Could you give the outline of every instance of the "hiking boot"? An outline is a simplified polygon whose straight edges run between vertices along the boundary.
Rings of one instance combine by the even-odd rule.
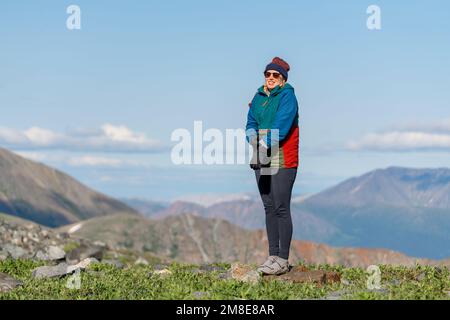
[[[265,267],[262,271],[263,273],[271,275],[280,275],[288,272],[290,268],[289,267],[289,263],[287,259],[279,258],[281,257],[276,257],[274,263]]]
[[[269,256],[265,262],[258,267],[257,271],[265,273],[266,270],[271,270],[266,268],[274,263],[277,257],[278,256]]]

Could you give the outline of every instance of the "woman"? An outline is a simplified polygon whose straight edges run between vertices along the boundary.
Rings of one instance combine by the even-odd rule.
[[[287,81],[290,68],[289,64],[279,57],[275,57],[264,69],[265,83],[257,91],[249,106],[246,129],[247,141],[253,146],[254,156],[250,165],[255,171],[256,180],[265,211],[265,218],[269,247],[269,255],[266,261],[258,267],[258,271],[267,274],[281,274],[289,271],[289,252],[293,229],[290,208],[291,195],[297,172],[299,143],[298,110],[298,103],[292,86]]]

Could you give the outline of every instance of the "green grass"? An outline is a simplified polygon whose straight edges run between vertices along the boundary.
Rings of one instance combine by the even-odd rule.
[[[415,268],[380,266],[382,291],[371,291],[366,288],[367,274],[364,269],[322,265],[309,265],[310,268],[342,272],[344,282],[320,286],[313,284],[292,284],[278,281],[264,282],[254,285],[233,280],[222,280],[218,278],[219,272],[214,272],[201,274],[191,272],[196,266],[173,263],[169,267],[173,274],[167,276],[149,275],[153,269],[152,265],[144,266],[134,266],[124,269],[117,269],[110,265],[99,263],[93,265],[87,270],[81,272],[81,289],[69,289],[65,287],[69,276],[57,279],[32,279],[31,272],[34,268],[45,263],[28,260],[8,260],[0,262],[0,272],[5,272],[23,281],[23,286],[6,293],[0,293],[0,299],[198,299],[321,299],[333,292],[342,292],[341,299],[449,299],[450,283],[450,275],[449,270],[445,268],[441,270],[431,267],[416,266]],[[230,264],[219,264],[229,269]]]

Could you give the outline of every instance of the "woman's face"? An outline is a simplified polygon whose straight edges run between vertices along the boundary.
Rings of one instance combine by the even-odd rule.
[[[278,71],[274,70],[269,70],[265,72],[265,83],[268,89],[271,90],[277,86],[277,85],[281,85],[282,81],[282,76]]]

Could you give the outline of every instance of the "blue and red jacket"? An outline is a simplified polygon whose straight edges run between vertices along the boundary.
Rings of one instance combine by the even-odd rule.
[[[290,84],[286,83],[283,87],[277,86],[268,94],[264,91],[264,86],[259,87],[249,106],[246,128],[246,137],[248,142],[257,137],[257,132],[259,135],[259,143],[268,147],[272,147],[278,142],[278,151],[271,155],[271,167],[286,168],[297,168],[299,164],[299,127],[298,104],[293,88]],[[278,136],[272,133],[274,129],[278,129]]]

